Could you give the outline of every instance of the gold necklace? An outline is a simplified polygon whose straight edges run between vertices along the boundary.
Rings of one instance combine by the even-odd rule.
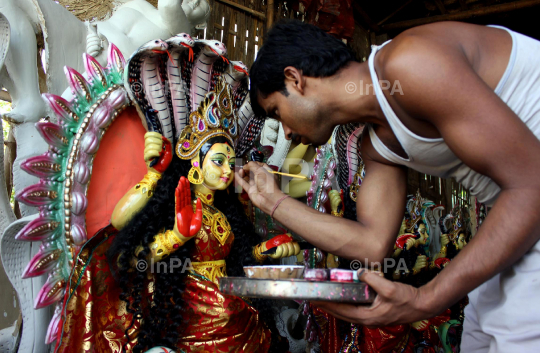
[[[221,245],[225,245],[228,238],[231,233],[231,227],[228,221],[223,213],[217,209],[211,204],[207,204],[206,202],[203,202],[203,208],[202,206],[203,215],[202,222],[205,226],[209,227],[214,237],[218,240]],[[202,193],[195,192],[197,196],[198,196],[202,199],[198,194]]]
[[[197,191],[195,191],[195,195],[199,198],[200,198],[203,203],[207,205],[212,206],[214,201],[214,195],[211,193],[205,194],[201,192]]]

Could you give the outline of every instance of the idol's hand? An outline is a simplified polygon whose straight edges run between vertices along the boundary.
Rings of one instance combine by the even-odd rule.
[[[298,243],[293,241],[293,237],[288,234],[282,234],[276,236],[269,240],[263,243],[261,251],[263,252],[272,248],[276,248],[275,253],[267,256],[276,259],[297,255],[300,253],[300,247]]]
[[[189,181],[184,177],[182,176],[175,191],[176,207],[176,214],[174,230],[185,238],[190,238],[196,235],[200,229],[202,224],[202,207],[201,200],[197,197],[196,210],[194,214],[191,202],[191,193]]]
[[[287,242],[289,243],[285,243],[278,246],[275,253],[274,254],[270,254],[269,257],[275,259],[286,258],[284,257],[294,256],[298,255],[300,252],[300,247],[298,243],[296,242]]]
[[[448,235],[446,234],[442,234],[440,237],[441,245],[444,246],[448,244],[449,244],[450,241]]]
[[[171,161],[173,156],[172,151],[172,147],[170,141],[157,132],[147,132],[145,135],[145,140],[144,159],[147,164],[147,168],[154,168],[157,172],[161,174],[166,170],[169,165]]]
[[[412,238],[407,239],[406,244],[406,249],[409,250],[415,247],[417,247],[418,244],[416,239],[411,237]]]
[[[428,267],[428,261],[426,256],[424,255],[419,255],[416,260],[415,264],[413,268],[413,273],[416,274],[422,270],[423,269]]]
[[[270,169],[266,164],[258,162],[249,162],[238,172],[235,179],[243,189],[247,192],[252,203],[266,213],[270,214],[274,205],[281,197],[285,195],[280,189],[274,178],[273,174],[269,173]]]
[[[338,212],[338,208],[342,205],[342,197],[340,192],[336,190],[331,190],[328,194],[330,200],[331,208],[332,212]]]
[[[364,272],[359,278],[377,292],[378,295],[372,305],[368,307],[360,305],[344,304],[325,302],[313,302],[313,304],[334,316],[340,319],[350,322],[372,327],[376,327],[400,324],[406,323],[410,323],[436,316],[439,312],[439,308],[435,308],[429,303],[435,303],[423,289],[424,287],[418,288],[400,283],[390,281],[373,272]]]

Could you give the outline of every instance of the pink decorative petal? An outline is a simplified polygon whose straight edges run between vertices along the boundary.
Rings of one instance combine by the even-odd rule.
[[[61,126],[50,122],[39,122],[41,123],[36,123],[36,127],[47,143],[51,146],[55,147],[60,151],[64,151],[68,148],[69,140]]]
[[[16,199],[20,202],[22,202],[28,205],[37,207],[42,206],[47,206],[59,201],[58,200],[58,191],[50,184],[44,182],[40,182],[40,183],[30,186],[24,189],[18,194],[16,195]]]
[[[63,277],[58,274],[56,270],[53,273],[49,274],[48,278],[46,282],[39,292],[35,300],[34,305],[34,309],[39,309],[48,306],[57,302],[62,298],[65,290],[66,283]]]
[[[77,96],[87,101],[91,101],[91,96],[88,82],[86,80],[81,74],[71,67],[65,66],[64,71],[68,80],[68,82],[71,88],[72,94]]]
[[[121,73],[123,70],[126,64],[125,60],[121,52],[114,44],[110,43],[108,51],[108,63],[107,68],[109,69],[113,69],[118,72]]]
[[[103,68],[95,58],[91,56],[84,52],[83,56],[83,60],[85,67],[85,69],[90,81],[94,84],[99,81],[105,89],[107,87],[107,83]]]
[[[47,246],[46,243],[41,245],[40,249],[36,255],[32,259],[25,269],[23,273],[22,278],[27,278],[39,276],[50,271],[57,263],[62,251],[54,247]]]
[[[61,322],[61,305],[57,305],[55,312],[49,324],[46,334],[45,342],[46,344],[50,344],[55,341],[58,337],[58,333],[60,332],[59,327],[59,326]]]
[[[71,104],[63,98],[59,96],[52,94],[47,93],[43,93],[42,96],[46,101],[49,106],[58,117],[59,119],[65,123],[70,123],[78,120],[78,116],[74,113]]]
[[[23,170],[32,175],[36,176],[40,178],[51,178],[59,176],[61,172],[61,166],[60,161],[51,154],[47,152],[44,155],[32,157],[22,162],[20,165]]]
[[[15,237],[15,239],[23,241],[42,241],[54,236],[57,232],[61,231],[60,222],[57,222],[54,218],[50,217],[40,217],[28,223]]]

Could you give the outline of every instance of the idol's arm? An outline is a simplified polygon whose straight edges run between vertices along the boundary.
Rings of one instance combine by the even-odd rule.
[[[148,261],[158,262],[167,257],[185,243],[192,238],[187,238],[178,232],[177,227],[174,227],[174,229],[165,231],[156,235],[153,242],[149,244],[149,253],[147,257]],[[137,252],[143,249],[141,245],[136,251],[136,255],[139,253]]]
[[[113,211],[111,218],[111,223],[116,229],[121,230],[133,217],[136,214],[142,210],[152,196],[156,185],[162,174],[149,170],[141,181],[130,189],[120,200]]]
[[[272,216],[290,230],[298,234],[315,246],[338,256],[350,259],[356,259],[362,262],[381,262],[391,251],[403,217],[406,192],[406,171],[399,167],[382,164],[372,160],[369,156],[371,145],[370,141],[364,141],[362,147],[364,160],[367,172],[357,197],[357,222],[321,213],[291,198],[284,199],[275,210]],[[273,181],[273,177],[258,164],[251,162],[240,171],[237,180],[248,193],[253,203],[270,215],[275,205],[284,195]],[[248,182],[241,177],[248,178],[252,174]]]
[[[136,214],[142,210],[152,196],[157,183],[160,179],[163,172],[168,166],[172,158],[171,144],[158,133],[152,132],[145,133],[145,142],[144,159],[147,164],[147,173],[142,180],[128,191],[120,200],[113,211],[111,218],[111,223],[116,229],[121,230],[133,217]],[[150,168],[151,160],[158,158],[157,163]]]

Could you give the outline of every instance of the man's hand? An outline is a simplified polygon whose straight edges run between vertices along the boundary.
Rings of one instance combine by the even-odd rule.
[[[270,214],[274,205],[284,194],[280,189],[274,178],[273,174],[269,173],[270,169],[266,164],[258,162],[249,162],[237,173],[235,179],[238,183],[248,194],[250,199],[254,205],[264,211],[265,213]]]
[[[336,317],[343,320],[368,326],[383,326],[414,322],[436,316],[439,313],[437,308],[433,308],[431,304],[427,301],[422,289],[399,283],[387,280],[375,273],[367,272],[360,277],[360,280],[366,283],[377,292],[377,296],[373,304],[369,307],[358,305],[333,303],[329,302],[312,302],[313,304]]]

